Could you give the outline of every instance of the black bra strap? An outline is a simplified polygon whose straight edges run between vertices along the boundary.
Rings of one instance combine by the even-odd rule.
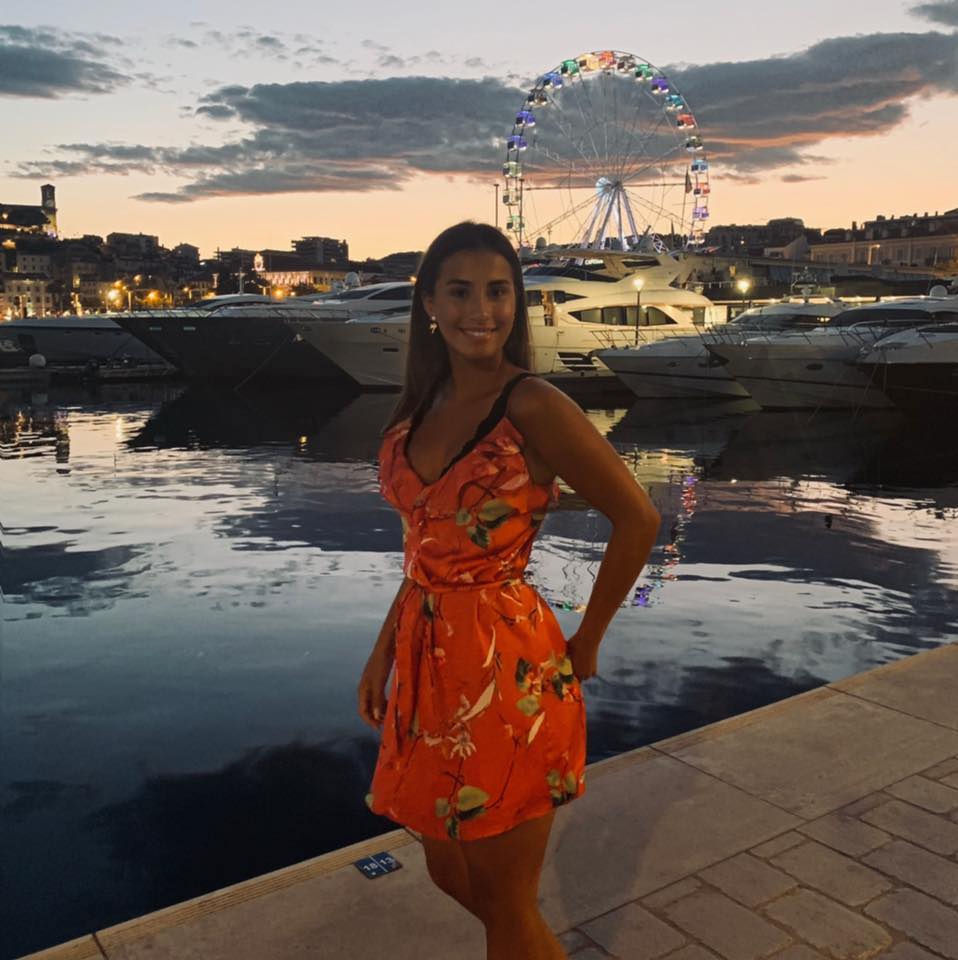
[[[446,466],[440,475],[444,475],[457,462],[469,453],[498,423],[505,415],[509,397],[513,389],[524,379],[535,375],[524,370],[505,384],[489,413],[477,427],[473,436]]]

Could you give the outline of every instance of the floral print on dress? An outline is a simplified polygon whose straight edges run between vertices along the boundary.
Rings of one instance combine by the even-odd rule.
[[[499,834],[583,793],[586,746],[586,711],[558,621],[523,575],[537,530],[557,496],[557,486],[537,484],[530,477],[522,451],[524,438],[506,416],[433,483],[425,484],[410,465],[404,450],[411,423],[403,421],[386,433],[380,454],[380,484],[383,495],[401,513],[404,535],[404,573],[414,585],[401,599],[396,618],[395,661],[378,759],[367,802],[372,810],[431,837],[467,840]]]

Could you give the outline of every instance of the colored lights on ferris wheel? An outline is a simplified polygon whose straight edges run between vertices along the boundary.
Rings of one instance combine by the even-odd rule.
[[[660,70],[646,60],[622,51],[603,50],[560,61],[556,67],[542,74],[525,97],[506,142],[503,201],[507,209],[507,227],[520,247],[553,237],[559,224],[566,222],[578,246],[626,250],[649,248],[668,253],[668,237],[686,247],[698,247],[705,241],[703,223],[709,216],[709,166],[696,119],[687,101]],[[558,217],[542,196],[538,202],[543,214],[536,213],[534,191],[555,188],[560,182],[569,197],[562,195]],[[655,135],[638,140],[617,136],[626,124],[643,125],[640,116],[652,112],[649,128]],[[610,95],[609,86],[633,78],[645,88],[616,88],[617,96]],[[589,189],[594,198],[573,202],[572,194]],[[659,125],[654,117],[657,110],[672,122]],[[537,116],[533,109],[547,106],[549,112]],[[592,203],[591,214],[581,214],[584,205]],[[601,96],[585,92],[596,84]],[[595,132],[605,129],[605,137],[599,138]]]

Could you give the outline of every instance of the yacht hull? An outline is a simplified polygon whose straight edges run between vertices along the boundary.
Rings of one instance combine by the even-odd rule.
[[[0,325],[0,339],[10,340],[28,355],[36,353],[43,355],[49,366],[115,362],[127,360],[135,363],[158,364],[164,362],[160,355],[135,336],[112,321],[97,320],[94,325],[84,324],[79,317],[75,323],[63,323],[58,317],[47,322],[41,320],[28,323],[14,322]]]
[[[117,322],[191,379],[238,382],[248,379],[331,380],[344,378],[342,370],[298,336],[280,318],[246,315],[249,311],[237,311],[224,315],[179,317],[130,314],[118,316]]]
[[[760,406],[767,409],[880,409],[892,406],[890,400],[873,385],[868,375],[858,368],[855,361],[861,348],[860,342],[821,350],[815,346],[793,345],[786,351],[764,343],[717,344],[708,348],[716,355],[725,360],[727,373],[740,383]]]
[[[601,351],[598,356],[638,398],[649,399],[743,398],[749,396],[748,392],[726,372],[725,368],[711,356],[699,339],[689,343],[681,343],[678,337],[673,345],[662,343],[637,349]]]

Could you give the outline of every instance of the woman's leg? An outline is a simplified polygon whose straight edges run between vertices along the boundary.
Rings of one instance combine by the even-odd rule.
[[[422,834],[421,841],[424,849],[427,867],[430,876],[437,887],[461,904],[468,911],[478,917],[473,905],[466,862],[461,846],[457,841],[435,839]]]
[[[506,833],[461,844],[467,867],[471,901],[486,929],[487,960],[561,960],[567,956],[556,937],[547,926],[538,909],[538,887],[542,864],[555,811],[551,811],[546,816],[524,822]]]

